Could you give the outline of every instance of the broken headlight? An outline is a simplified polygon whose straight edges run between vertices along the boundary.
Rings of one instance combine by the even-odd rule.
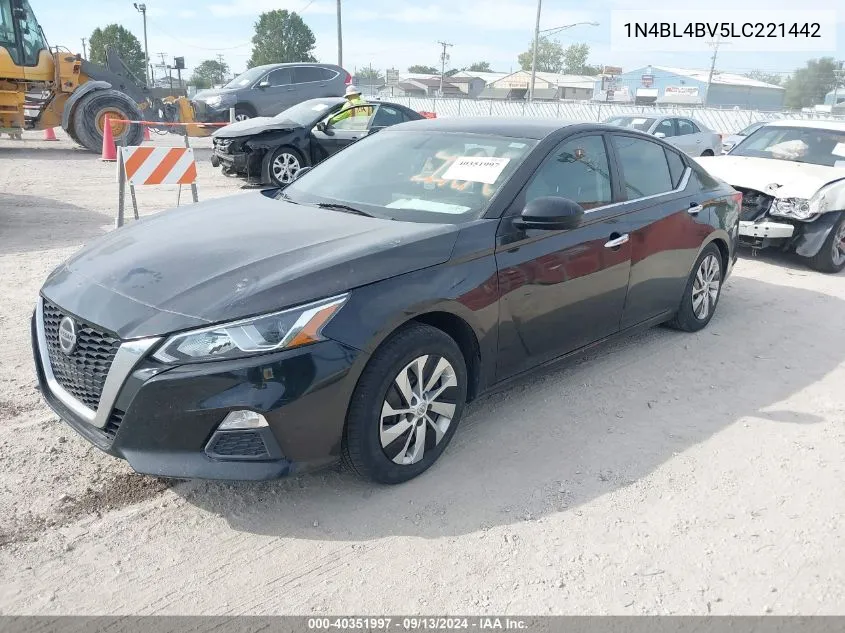
[[[298,347],[323,340],[322,329],[339,310],[345,302],[348,295],[343,295],[282,311],[224,324],[190,331],[172,336],[153,354],[154,358],[165,363],[180,363],[234,358]]]
[[[806,221],[812,219],[817,215],[827,210],[826,198],[822,196],[810,199],[790,198],[780,199],[776,199],[769,210],[770,215],[786,217],[802,221]]]

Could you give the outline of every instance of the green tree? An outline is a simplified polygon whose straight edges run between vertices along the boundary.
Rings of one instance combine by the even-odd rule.
[[[227,63],[213,59],[201,62],[194,70],[189,83],[191,83],[199,88],[209,88],[215,85],[223,83],[229,75],[230,69]]]
[[[564,66],[564,51],[559,42],[551,40],[542,36],[538,42],[536,71],[560,73]],[[527,51],[518,55],[518,61],[522,69],[530,71],[532,66],[533,42]]]
[[[266,64],[292,62],[315,62],[316,58],[312,54],[316,44],[315,36],[311,30],[297,13],[284,10],[273,10],[261,14],[255,25],[255,33],[252,39],[253,48],[248,64],[249,68]]]
[[[89,58],[91,62],[103,65],[107,63],[106,49],[111,46],[121,58],[126,66],[136,77],[140,81],[146,81],[146,68],[144,51],[138,39],[128,30],[119,24],[110,24],[103,28],[96,28],[89,38]]]
[[[805,67],[798,69],[785,81],[785,105],[790,108],[796,108],[807,107],[823,103],[825,95],[835,87],[836,81],[836,75],[839,65],[831,56],[808,60]]]
[[[745,77],[771,84],[777,85],[781,85],[781,76],[777,74],[769,73],[759,70],[754,70],[744,74]]]
[[[490,63],[486,61],[480,61],[472,64],[464,69],[465,71],[476,72],[493,72]]]
[[[585,74],[584,70],[587,66],[587,60],[590,50],[589,44],[584,43],[569,45],[563,52],[563,72],[570,74]]]
[[[374,80],[379,80],[382,76],[378,69],[374,69],[371,67],[366,67],[356,72],[356,77],[361,79]]]
[[[408,72],[411,73],[424,74],[439,75],[440,71],[436,68],[432,66],[418,65],[413,65],[408,68]]]

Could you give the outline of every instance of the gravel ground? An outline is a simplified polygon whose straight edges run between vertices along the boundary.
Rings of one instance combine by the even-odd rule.
[[[24,142],[0,141],[0,325],[7,341],[0,353],[0,614],[236,614],[385,613],[632,614],[838,614],[845,611],[844,465],[845,461],[845,274],[826,276],[808,270],[795,258],[773,255],[742,258],[725,289],[717,315],[706,330],[693,336],[657,328],[592,352],[567,367],[548,371],[473,404],[443,459],[423,477],[399,487],[374,486],[338,469],[264,484],[175,482],[134,475],[124,463],[92,448],[51,413],[35,391],[28,330],[37,289],[48,272],[82,244],[112,227],[116,208],[115,167],[73,147],[65,138],[49,144],[30,134]],[[198,141],[200,200],[235,192],[240,186],[210,167],[208,140]],[[142,214],[174,205],[176,189],[140,190]],[[159,137],[154,143],[180,145],[179,137]]]

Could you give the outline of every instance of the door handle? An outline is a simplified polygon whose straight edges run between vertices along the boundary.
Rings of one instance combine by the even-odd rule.
[[[629,234],[624,234],[612,239],[605,243],[604,247],[614,249],[612,248],[617,248],[623,245],[629,241]]]
[[[696,215],[701,212],[704,208],[703,206],[699,204],[691,203],[690,207],[687,212],[691,215]]]

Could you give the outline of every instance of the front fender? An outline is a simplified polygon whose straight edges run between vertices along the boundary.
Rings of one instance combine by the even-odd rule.
[[[70,95],[65,104],[62,116],[62,127],[64,131],[69,132],[69,125],[74,108],[81,98],[90,93],[96,90],[106,90],[112,88],[112,84],[104,81],[90,81],[83,84]]]
[[[815,220],[804,225],[795,243],[795,252],[799,255],[805,257],[813,257],[820,251],[824,243],[834,226],[845,211],[835,211],[825,213]]]

